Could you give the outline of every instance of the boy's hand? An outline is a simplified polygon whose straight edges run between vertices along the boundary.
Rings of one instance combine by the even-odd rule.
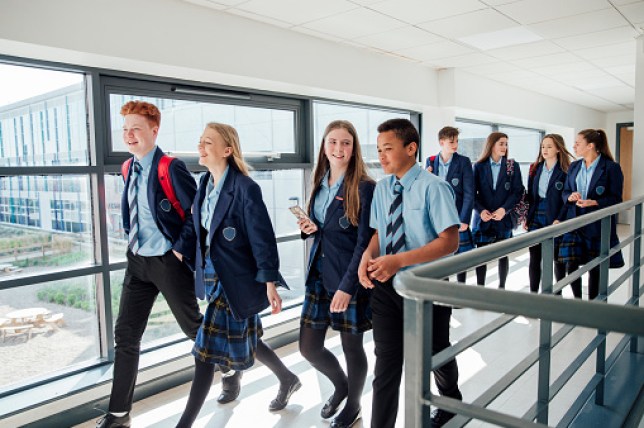
[[[367,270],[370,278],[381,282],[385,282],[398,272],[402,267],[398,258],[397,255],[385,255],[369,261],[368,263]]]
[[[351,300],[352,295],[340,290],[337,290],[334,295],[334,296],[330,305],[330,313],[340,313],[346,311]]]
[[[358,268],[358,278],[360,283],[364,288],[369,289],[374,288],[374,284],[370,281],[368,274],[367,267],[370,260],[371,259],[363,257],[360,264]]]
[[[459,232],[462,232],[467,230],[469,226],[469,224],[465,223],[461,223],[461,225],[459,227]]]

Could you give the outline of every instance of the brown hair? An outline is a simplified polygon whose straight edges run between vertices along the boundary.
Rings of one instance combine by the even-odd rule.
[[[446,126],[441,129],[438,134],[438,139],[440,140],[445,139],[449,139],[458,138],[460,132],[458,128],[452,127],[450,126]]]
[[[480,157],[477,161],[477,163],[482,163],[488,160],[492,154],[493,146],[502,138],[508,138],[507,134],[499,132],[492,132],[487,138],[486,144],[482,153]],[[509,158],[509,147],[505,154],[506,158]]]
[[[244,175],[249,176],[249,168],[244,160],[242,155],[239,136],[235,128],[229,125],[214,122],[210,122],[205,126],[217,132],[222,138],[227,147],[232,147],[232,155],[228,157],[228,164],[243,174]]]
[[[572,154],[568,150],[565,145],[564,139],[561,135],[557,134],[547,134],[542,138],[542,143],[547,137],[553,140],[556,148],[558,151],[557,157],[559,165],[564,172],[567,172],[571,162]],[[534,164],[535,168],[540,163],[544,161],[544,160],[540,146],[539,153],[537,159]]]
[[[396,137],[403,142],[403,146],[407,146],[413,142],[417,144],[417,149],[414,158],[417,158],[420,147],[420,136],[416,128],[410,120],[399,118],[390,119],[379,125],[377,129],[378,133],[382,133],[392,131]]]
[[[374,182],[367,173],[367,169],[362,157],[357,131],[351,122],[344,120],[335,120],[328,124],[324,132],[313,176],[313,189],[311,195],[315,195],[319,189],[325,175],[330,168],[330,164],[328,159],[325,154],[325,142],[326,138],[330,132],[336,129],[344,129],[353,137],[353,148],[351,157],[343,180],[344,186],[344,199],[345,215],[352,225],[357,226],[358,224],[360,208],[359,185],[361,181],[365,181]],[[307,209],[310,216],[313,207],[314,199],[310,198]]]
[[[154,126],[160,126],[161,114],[158,108],[154,105],[150,103],[142,101],[134,100],[136,101],[130,101],[123,105],[120,111],[121,116],[125,116],[131,114],[137,114],[146,117],[149,122]]]
[[[614,159],[610,149],[605,131],[601,129],[584,129],[577,134],[580,135],[585,139],[587,143],[591,143],[594,144],[596,152],[608,158],[609,160],[614,161]]]

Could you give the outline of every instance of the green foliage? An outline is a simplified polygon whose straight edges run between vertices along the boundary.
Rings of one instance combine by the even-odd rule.
[[[39,290],[36,294],[38,300],[76,308],[88,311],[94,311],[94,293],[88,285],[87,279],[82,278],[69,279],[67,284],[55,286],[47,286]]]

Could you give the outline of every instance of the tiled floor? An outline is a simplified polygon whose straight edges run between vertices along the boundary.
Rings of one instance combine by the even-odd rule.
[[[296,343],[276,350],[283,360],[301,379],[303,387],[293,395],[287,408],[273,414],[266,409],[278,388],[276,378],[263,366],[259,364],[244,374],[240,399],[227,405],[219,405],[215,400],[221,388],[218,375],[197,421],[194,427],[326,427],[330,422],[320,419],[319,410],[332,391],[331,383],[312,368],[300,355]],[[495,334],[459,356],[460,384],[465,400],[472,401],[538,346],[539,322],[519,317]],[[185,384],[136,403],[133,410],[133,427],[174,427],[185,406],[190,385]],[[490,408],[520,416],[536,401],[537,368],[533,367],[491,404]],[[594,358],[590,359],[550,405],[550,425],[556,424],[594,372]],[[561,373],[593,335],[592,330],[578,329],[561,342],[552,355],[552,380]],[[495,318],[496,314],[467,309],[454,310],[452,321],[452,340],[458,340]],[[365,334],[365,346],[369,360],[368,377],[362,400],[363,418],[355,427],[368,426],[371,419],[371,386],[374,361],[372,335]],[[526,290],[528,254],[524,253],[511,255],[511,273],[506,286],[511,290]],[[327,341],[327,347],[338,356],[344,366],[338,335],[332,335]],[[488,287],[496,287],[496,267],[491,266],[488,272]],[[404,398],[402,394],[397,427],[404,427]],[[619,335],[609,334],[608,339],[608,353],[619,339]],[[95,426],[93,420],[77,426],[87,428]],[[475,420],[467,426],[488,426]],[[572,297],[569,289],[564,291],[564,297]],[[474,274],[470,273],[468,283],[474,282]],[[611,278],[616,278],[620,273],[611,271]],[[553,332],[562,326],[554,325]]]

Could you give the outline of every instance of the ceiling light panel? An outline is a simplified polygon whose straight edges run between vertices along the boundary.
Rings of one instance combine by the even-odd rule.
[[[497,7],[499,11],[522,24],[531,24],[576,15],[607,8],[608,4],[606,0],[523,0],[517,2],[505,5],[501,5]]]

